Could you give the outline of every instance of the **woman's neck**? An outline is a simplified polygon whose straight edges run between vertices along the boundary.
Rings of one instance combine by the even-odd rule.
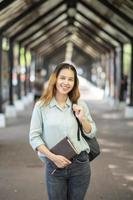
[[[65,95],[56,94],[55,97],[56,101],[60,104],[65,104],[66,101],[68,97],[69,96]]]

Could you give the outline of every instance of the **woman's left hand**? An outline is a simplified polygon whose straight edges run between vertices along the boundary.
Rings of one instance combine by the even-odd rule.
[[[85,113],[83,107],[76,104],[73,104],[73,111],[74,111],[76,116],[79,120],[81,123],[85,118]]]

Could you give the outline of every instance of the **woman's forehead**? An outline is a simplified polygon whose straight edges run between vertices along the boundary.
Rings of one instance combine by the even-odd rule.
[[[70,76],[74,77],[74,73],[72,69],[68,68],[70,69],[65,68],[63,69],[59,72],[59,75]]]

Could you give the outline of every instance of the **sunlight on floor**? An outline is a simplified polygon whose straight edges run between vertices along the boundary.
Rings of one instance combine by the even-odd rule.
[[[107,114],[103,114],[101,115],[103,119],[119,119],[121,117],[121,113],[112,113],[114,114],[110,113],[112,114],[109,113]]]
[[[111,164],[110,164],[107,166],[111,169],[119,168],[118,167],[118,166]]]
[[[127,125],[133,127],[133,121],[129,121],[128,120]]]
[[[124,178],[129,181],[133,181],[133,175],[124,175]]]
[[[120,180],[121,178],[123,183],[121,184],[123,187],[127,187],[130,191],[133,191],[132,182],[133,182],[133,178],[132,174],[124,174],[125,172],[121,170],[120,170],[119,166],[113,164],[109,164],[108,167],[111,171],[112,175],[114,176],[116,180],[122,182]]]
[[[113,151],[111,149],[107,148],[101,148],[101,152],[107,153],[111,153]]]

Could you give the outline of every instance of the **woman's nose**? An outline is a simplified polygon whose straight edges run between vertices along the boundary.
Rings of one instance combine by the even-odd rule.
[[[68,80],[66,78],[64,81],[64,84],[68,84]]]

